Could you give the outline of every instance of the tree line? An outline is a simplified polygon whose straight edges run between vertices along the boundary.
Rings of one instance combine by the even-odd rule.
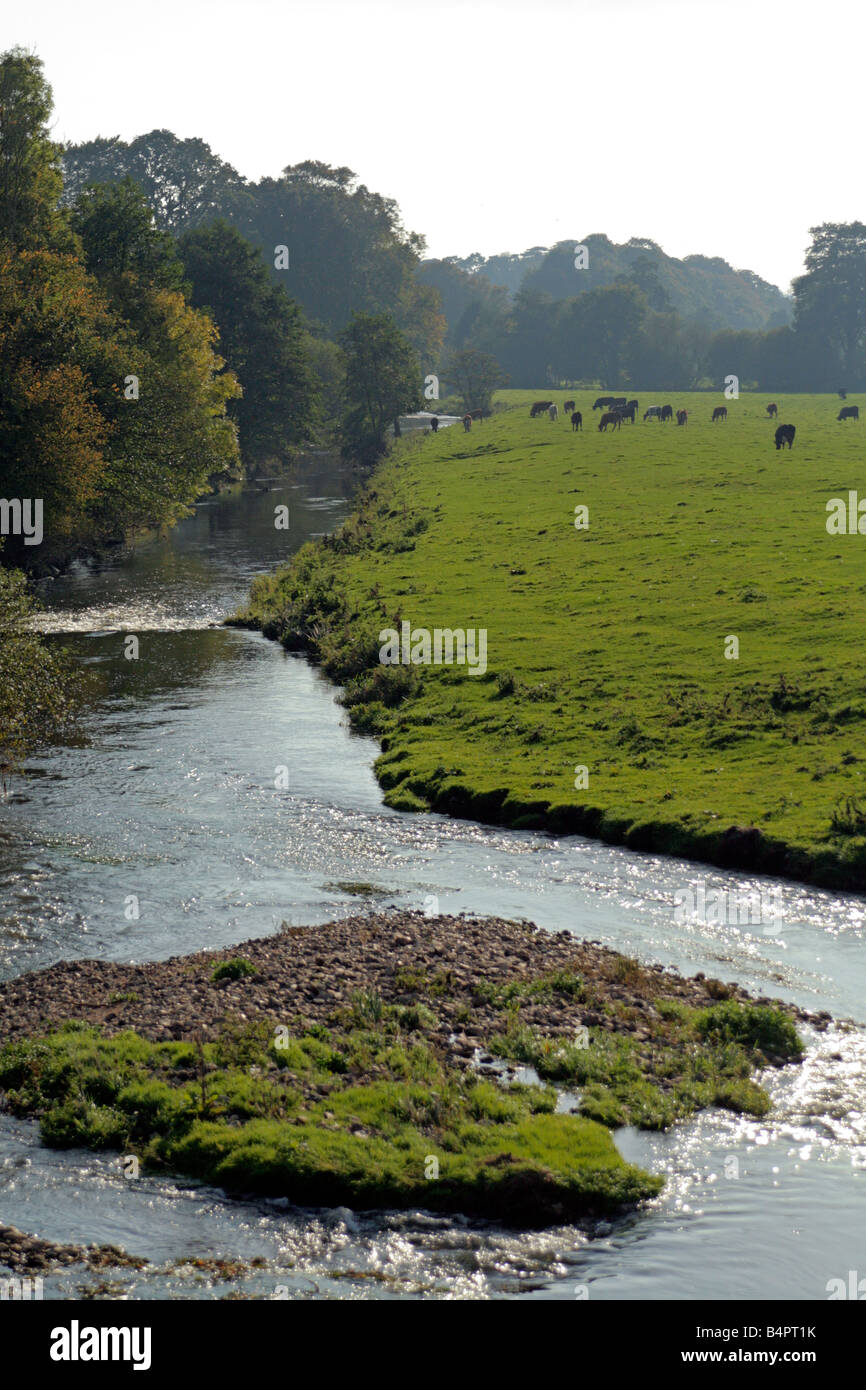
[[[547,253],[540,247],[516,257],[425,262],[419,271],[427,283],[440,291],[448,323],[445,348],[455,351],[472,350],[494,356],[514,386],[533,388],[548,385],[632,385],[646,389],[694,389],[719,385],[730,372],[738,376],[743,386],[772,392],[866,390],[866,225],[857,222],[813,227],[804,274],[794,281],[790,313],[780,311],[765,282],[750,276],[757,305],[765,304],[765,328],[719,327],[719,285],[743,289],[742,273],[698,256],[675,264],[650,243],[628,243],[633,253],[626,271],[614,272],[616,262],[601,252],[612,247],[605,237],[588,237],[589,263],[586,270],[574,269],[574,243],[564,243]],[[701,272],[716,267],[715,313],[700,311],[696,300],[677,295],[671,264],[690,266],[697,261]],[[734,321],[737,315],[729,304],[725,314]],[[503,284],[491,281],[499,273]]]

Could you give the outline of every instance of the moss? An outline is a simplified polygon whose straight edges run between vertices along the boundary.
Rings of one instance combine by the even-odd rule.
[[[554,1114],[555,1093],[535,1087],[501,1087],[445,1064],[415,1032],[410,1010],[393,1011],[375,1024],[364,1007],[366,1027],[265,1042],[257,1024],[196,1048],[184,1043],[151,1043],[130,1032],[105,1039],[91,1028],[65,1030],[0,1049],[0,1083],[15,1114],[39,1115],[44,1142],[57,1147],[115,1148],[136,1153],[152,1168],[185,1173],[237,1192],[289,1195],[297,1203],[349,1204],[356,1207],[409,1206],[461,1211],[528,1226],[623,1209],[658,1192],[663,1181],[624,1162],[605,1127],[588,1118]],[[244,1066],[221,1064],[243,1047]]]

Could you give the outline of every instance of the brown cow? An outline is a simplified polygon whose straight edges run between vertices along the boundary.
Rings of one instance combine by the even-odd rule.
[[[472,420],[481,423],[483,419],[483,409],[475,409],[470,412]]]
[[[612,425],[617,429],[621,427],[622,417],[618,413],[609,411],[602,414],[598,428],[601,431],[606,431],[608,425]]]
[[[469,432],[471,430],[472,422],[472,416],[469,414],[465,414],[462,421],[465,432]]]
[[[676,422],[677,426],[683,426],[687,425],[688,415],[688,411],[685,409],[681,409],[676,411]]]
[[[726,421],[728,412],[726,406],[719,406],[713,409],[712,422],[714,423],[718,420]]]
[[[769,403],[766,408],[769,418],[776,418],[778,413],[778,408],[777,403]]]

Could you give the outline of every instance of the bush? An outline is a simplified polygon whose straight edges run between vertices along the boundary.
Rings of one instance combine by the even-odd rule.
[[[211,981],[215,983],[225,980],[235,981],[259,973],[256,967],[248,960],[244,958],[233,958],[216,964],[211,974]]]

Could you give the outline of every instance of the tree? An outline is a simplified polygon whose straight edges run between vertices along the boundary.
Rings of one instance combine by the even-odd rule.
[[[15,247],[48,247],[72,250],[72,241],[66,221],[58,206],[62,186],[61,147],[49,139],[48,122],[52,109],[52,92],[44,77],[41,60],[20,48],[14,48],[0,56],[0,238]]]
[[[298,307],[281,286],[274,286],[260,252],[224,221],[220,220],[184,234],[178,247],[191,288],[192,303],[211,315],[219,331],[219,349],[240,382],[244,395],[230,404],[229,415],[237,422],[241,455],[249,472],[272,460],[285,460],[292,448],[308,438],[317,420],[319,387],[308,358],[304,329]]]
[[[345,454],[370,462],[384,451],[387,428],[403,413],[420,408],[421,401],[420,364],[416,353],[388,314],[356,314],[339,338],[345,354],[347,411],[344,417],[342,431]]]
[[[151,207],[138,185],[128,177],[118,183],[90,185],[82,191],[71,212],[72,226],[80,238],[87,269],[116,294],[123,276],[132,276],[137,283],[176,291],[183,287],[183,267],[171,236],[157,227]]]
[[[309,320],[333,336],[345,327],[354,312],[391,312],[398,326],[423,356],[433,361],[440,350],[446,328],[437,293],[415,276],[425,244],[422,237],[403,228],[397,203],[365,188],[351,169],[309,160],[284,169],[281,176],[248,183],[229,165],[218,159],[201,140],[181,140],[165,129],[142,136],[128,144],[114,137],[65,148],[66,200],[74,203],[88,183],[132,179],[139,185],[153,209],[158,227],[175,233],[206,225],[221,216],[261,251],[274,283],[290,291]],[[288,247],[289,269],[275,267],[275,247]]]
[[[16,761],[34,745],[59,735],[70,727],[74,719],[76,704],[76,683],[63,656],[28,627],[32,607],[24,575],[19,571],[0,568],[0,781],[5,785],[6,777]]]
[[[227,404],[240,393],[239,383],[216,350],[217,331],[209,317],[193,308],[178,291],[156,289],[143,296],[143,315],[134,325],[134,366],[129,369],[139,380],[139,398],[127,399],[124,392],[115,392],[107,467],[93,515],[99,533],[118,537],[133,528],[172,525],[188,512],[190,503],[208,489],[215,478],[238,476],[240,462],[236,428],[227,415]]]
[[[595,374],[603,386],[613,386],[622,381],[627,369],[627,360],[647,310],[646,298],[636,287],[631,285],[614,285],[608,288],[586,292],[579,302],[584,315],[583,322],[584,333],[592,348],[592,355]]]
[[[68,144],[63,153],[64,200],[71,204],[77,202],[89,184],[117,182],[130,178],[142,190],[160,229],[176,234],[224,212],[232,198],[242,198],[247,183],[233,167],[214,154],[206,143],[199,139],[182,140],[165,129],[148,132],[127,144],[118,137],[96,139],[76,146]]]
[[[0,253],[0,453],[5,497],[42,499],[44,512],[43,531],[49,552],[87,535],[90,506],[97,497],[105,469],[105,448],[111,429],[108,417],[131,355],[128,342],[117,317],[109,309],[82,265],[71,257],[44,250]],[[8,537],[4,558],[18,563],[34,557],[21,538]]]
[[[184,268],[171,237],[159,229],[142,191],[127,179],[119,184],[87,187],[71,214],[87,264],[122,328],[125,360],[119,377],[101,403],[110,431],[106,466],[92,516],[103,532],[116,537],[130,528],[174,523],[215,476],[237,473],[239,458],[236,425],[229,417],[227,405],[240,395],[239,383],[216,350],[217,330],[208,315],[195,309],[185,298]]]
[[[481,410],[485,415],[490,413],[492,397],[495,390],[506,384],[506,377],[494,356],[471,349],[464,349],[452,353],[444,366],[442,374],[446,383],[458,393],[467,412]]]
[[[864,389],[866,385],[866,224],[855,222],[844,224],[827,223],[811,229],[813,241],[806,257],[806,273],[794,281],[795,311],[795,331],[811,341],[815,376],[812,389],[836,389],[840,380],[850,389]]]

